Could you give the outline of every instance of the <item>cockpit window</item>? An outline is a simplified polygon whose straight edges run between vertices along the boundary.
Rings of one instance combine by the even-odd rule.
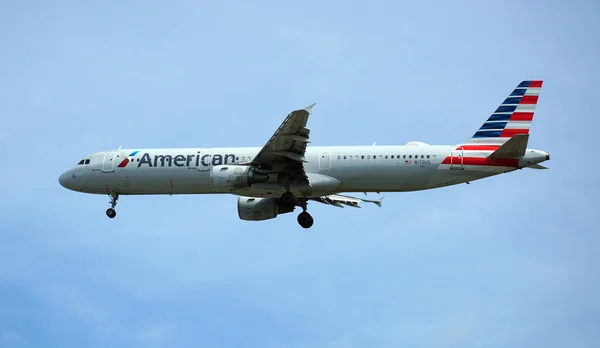
[[[83,165],[84,164],[84,160],[83,159],[77,164],[79,165]]]
[[[90,159],[86,159],[85,162],[86,165],[90,163]]]

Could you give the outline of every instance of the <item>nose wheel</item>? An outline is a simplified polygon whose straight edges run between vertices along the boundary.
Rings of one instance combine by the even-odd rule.
[[[110,218],[114,218],[116,215],[116,211],[112,208],[108,208],[106,211],[106,215]]]
[[[113,219],[116,215],[115,206],[117,205],[117,201],[119,197],[117,193],[111,193],[109,195],[111,199],[110,201],[111,207],[106,210],[106,214],[109,218]]]

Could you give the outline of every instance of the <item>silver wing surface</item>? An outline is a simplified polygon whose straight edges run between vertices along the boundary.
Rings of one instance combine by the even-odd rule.
[[[255,157],[249,164],[254,166],[262,171],[274,173],[278,173],[278,182],[282,182],[284,185],[304,183],[309,183],[304,169],[303,164],[306,160],[304,156],[309,139],[310,130],[306,127],[309,116],[315,103],[302,109],[292,111],[286,118],[274,134]]]

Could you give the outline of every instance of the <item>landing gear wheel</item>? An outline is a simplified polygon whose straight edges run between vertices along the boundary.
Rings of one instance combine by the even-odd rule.
[[[106,214],[108,217],[112,219],[113,218],[116,216],[115,206],[117,205],[117,201],[119,197],[119,195],[118,194],[113,192],[109,194],[111,201],[110,199],[111,208],[107,209]]]
[[[106,215],[110,218],[112,219],[113,218],[116,216],[116,211],[112,208],[108,208],[106,211]]]
[[[299,224],[304,228],[308,229],[309,228],[313,225],[314,221],[311,215],[307,212],[303,212],[299,214],[297,219]]]
[[[294,196],[290,191],[285,191],[281,196],[280,201],[284,204],[288,206],[295,206],[295,202],[296,200]]]

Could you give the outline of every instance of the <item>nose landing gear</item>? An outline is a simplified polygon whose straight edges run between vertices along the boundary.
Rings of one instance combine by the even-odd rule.
[[[106,215],[111,219],[115,217],[116,215],[115,207],[117,204],[118,197],[119,197],[117,193],[111,193],[109,195],[111,199],[110,201],[111,207],[106,210]]]

